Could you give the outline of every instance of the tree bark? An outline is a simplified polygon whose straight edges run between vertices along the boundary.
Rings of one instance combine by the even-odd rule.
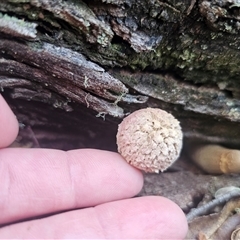
[[[64,149],[89,146],[107,149],[116,149],[115,144],[96,144],[88,131],[93,131],[97,140],[109,128],[109,142],[115,142],[115,135],[119,121],[130,112],[143,107],[159,107],[173,113],[180,121],[186,138],[222,143],[231,146],[238,145],[240,138],[240,86],[239,75],[240,71],[239,32],[240,20],[239,5],[236,0],[215,1],[197,0],[174,1],[134,0],[70,1],[30,0],[1,0],[0,5],[0,87],[17,115],[24,132],[28,132],[29,127],[38,131],[38,143],[42,146],[58,147]],[[63,142],[55,145],[46,142],[47,136],[40,144],[41,132],[48,132],[52,129],[52,134],[56,134],[61,125]],[[76,136],[85,133],[87,137],[80,142]],[[45,119],[53,119],[56,128],[51,128],[51,124]],[[65,144],[64,139],[71,139],[72,144]],[[94,122],[95,128],[88,124]],[[52,110],[59,107],[62,111]]]

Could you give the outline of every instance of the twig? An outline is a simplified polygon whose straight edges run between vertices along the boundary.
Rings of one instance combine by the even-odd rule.
[[[188,222],[189,222],[195,218],[195,217],[200,216],[207,212],[216,206],[224,203],[230,200],[231,198],[240,197],[240,192],[238,191],[239,192],[232,191],[234,192],[227,193],[222,196],[218,198],[213,200],[206,204],[197,208],[193,209],[186,215]]]

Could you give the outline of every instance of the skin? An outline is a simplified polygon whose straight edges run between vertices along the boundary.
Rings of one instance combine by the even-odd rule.
[[[143,177],[141,172],[126,163],[119,154],[101,150],[87,149],[75,150],[66,152],[57,150],[41,149],[29,149],[5,148],[16,138],[18,131],[18,124],[15,117],[2,97],[0,96],[0,198],[0,224],[4,227],[0,228],[0,238],[6,239],[13,238],[40,238],[45,239],[53,238],[98,239],[102,238],[111,239],[184,239],[187,231],[187,224],[185,216],[181,210],[176,204],[165,198],[155,196],[131,198],[139,192],[143,185]]]

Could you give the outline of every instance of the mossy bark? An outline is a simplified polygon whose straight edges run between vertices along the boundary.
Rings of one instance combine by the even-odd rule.
[[[0,5],[0,86],[3,90],[12,89],[5,94],[21,120],[26,125],[31,124],[30,117],[26,119],[19,113],[19,109],[29,105],[21,101],[22,106],[12,99],[20,99],[43,102],[67,112],[76,129],[80,128],[78,122],[81,116],[77,109],[84,108],[83,114],[89,112],[93,119],[101,115],[114,132],[120,119],[130,112],[143,107],[159,107],[171,112],[180,120],[186,137],[233,145],[237,145],[240,140],[240,83],[239,79],[240,67],[239,35],[240,27],[240,7],[237,0],[218,0],[210,1],[203,0],[165,1],[145,0],[141,1],[133,0],[72,1],[28,0],[1,0]],[[58,119],[58,124],[63,126],[65,122]],[[105,124],[102,119],[97,125]]]

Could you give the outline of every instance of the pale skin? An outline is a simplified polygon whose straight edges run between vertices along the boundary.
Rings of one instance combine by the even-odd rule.
[[[92,239],[184,239],[187,231],[187,224],[185,216],[177,205],[166,198],[154,196],[133,198],[141,189],[143,185],[143,174],[125,162],[119,154],[111,152],[92,149],[84,149],[65,152],[60,150],[7,148],[16,138],[18,131],[18,125],[17,120],[2,97],[0,96],[0,198],[0,226],[0,238],[6,239],[13,238],[36,238],[47,239],[51,238]]]

